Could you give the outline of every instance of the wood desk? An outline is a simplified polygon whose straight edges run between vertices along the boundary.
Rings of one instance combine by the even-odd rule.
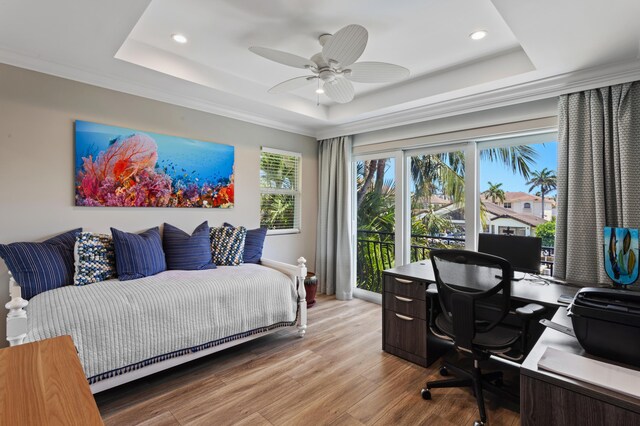
[[[588,426],[614,425],[618,426],[629,425],[640,425],[640,400],[538,368],[538,362],[549,346],[566,352],[609,363],[623,365],[612,361],[586,354],[575,338],[551,329],[546,329],[523,363],[521,369],[521,426],[545,425],[569,426],[573,425]],[[566,309],[560,308],[553,318],[553,321],[566,326],[572,327],[571,319],[566,315]]]
[[[0,425],[81,425],[85,426],[96,425],[103,425],[99,412],[77,355],[76,349],[70,336],[64,336],[31,343],[29,343],[0,350]]]
[[[524,279],[519,281],[513,281],[511,288],[511,299],[528,303],[537,303],[549,307],[557,308],[559,306],[558,299],[561,295],[574,295],[580,288],[562,284],[550,283],[543,284]],[[420,261],[383,271],[390,275],[423,281],[429,283],[435,283],[435,277],[432,265],[430,261]],[[460,279],[467,286],[484,290],[488,289],[473,285],[476,281],[472,275],[467,279]],[[487,281],[497,281],[495,279]]]
[[[437,360],[450,345],[430,333],[428,325],[429,298],[425,294],[429,284],[436,283],[433,267],[430,261],[421,261],[385,270],[383,276],[383,350],[420,365],[427,366]],[[558,299],[561,295],[574,295],[579,288],[553,283],[543,284],[522,280],[512,282],[511,298],[516,301],[525,303],[538,303],[554,310],[559,306]],[[476,281],[473,276],[459,281],[472,286]]]

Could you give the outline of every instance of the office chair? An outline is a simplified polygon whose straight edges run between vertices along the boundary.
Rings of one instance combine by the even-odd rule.
[[[445,362],[439,373],[447,376],[450,370],[457,378],[427,382],[421,393],[423,398],[427,400],[431,399],[431,389],[453,387],[471,387],[477,401],[480,417],[473,425],[483,425],[487,422],[483,394],[484,389],[508,400],[515,400],[514,396],[502,389],[502,372],[482,373],[479,365],[480,361],[488,359],[492,355],[502,356],[517,361],[525,357],[529,322],[540,317],[544,309],[541,305],[532,304],[516,309],[516,314],[520,319],[520,325],[508,325],[503,322],[510,311],[511,274],[512,270],[510,263],[505,259],[487,254],[463,250],[431,250],[430,255],[437,283],[426,291],[431,299],[429,327],[432,333],[439,338],[451,341],[460,352],[473,358],[473,368],[470,372]],[[441,312],[436,312],[438,304]]]

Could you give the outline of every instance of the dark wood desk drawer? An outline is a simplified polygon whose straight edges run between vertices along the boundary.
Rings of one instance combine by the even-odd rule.
[[[385,274],[384,291],[414,299],[426,300],[426,283],[422,281],[414,281]]]
[[[394,312],[425,320],[427,319],[427,302],[423,300],[401,296],[391,293],[385,291],[384,298],[384,308]]]
[[[417,318],[386,310],[385,315],[385,332],[384,341],[386,345],[389,345],[422,358],[426,358],[426,337],[427,339],[426,321]]]

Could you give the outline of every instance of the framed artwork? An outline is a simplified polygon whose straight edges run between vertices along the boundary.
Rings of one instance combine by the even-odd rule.
[[[140,131],[78,120],[75,124],[75,202],[76,206],[127,207],[175,207],[230,208],[234,205],[234,146]]]
[[[624,228],[604,227],[604,238],[605,248],[604,252],[605,262],[605,270],[614,283],[621,285],[629,285],[634,283],[638,277],[638,250],[639,246],[638,237],[638,229]]]

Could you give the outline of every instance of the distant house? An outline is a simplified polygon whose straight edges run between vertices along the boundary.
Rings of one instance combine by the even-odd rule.
[[[486,200],[483,201],[486,217],[486,222],[483,226],[483,232],[487,232],[497,234],[505,234],[525,236],[535,236],[535,227],[547,222],[547,220],[529,213],[517,213],[514,209],[506,208]],[[445,218],[449,220],[458,228],[464,229],[465,221],[463,208],[454,204],[451,204],[435,209],[434,214]]]
[[[548,221],[536,215],[525,213],[516,213],[513,209],[505,208],[493,203],[485,201],[484,206],[487,218],[487,223],[483,227],[484,232],[496,234],[506,234],[526,236],[535,236],[535,227]]]
[[[542,217],[542,197],[519,191],[517,192],[505,192],[505,198],[503,202],[495,203],[499,206],[509,209],[518,214],[528,214],[539,217]],[[545,197],[544,208],[545,209],[544,218],[548,221],[557,215],[556,202],[553,198]],[[485,195],[483,197],[483,201],[490,202],[490,198]]]

